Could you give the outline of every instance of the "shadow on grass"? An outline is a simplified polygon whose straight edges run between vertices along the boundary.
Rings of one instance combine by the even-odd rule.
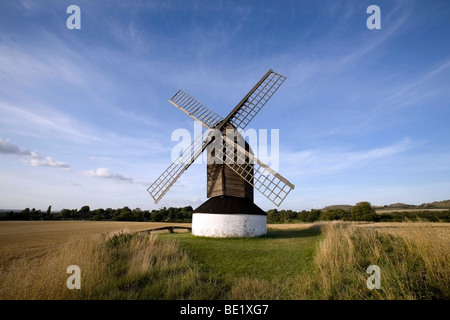
[[[289,229],[285,230],[275,229],[268,229],[268,233],[265,235],[260,238],[279,239],[304,238],[317,236],[322,233],[321,232],[320,228],[314,226],[306,229]]]
[[[195,241],[195,240],[214,241],[246,241],[259,241],[267,239],[287,239],[304,238],[315,237],[321,234],[320,228],[316,226],[313,226],[308,228],[302,229],[272,229],[268,228],[266,235],[259,236],[255,237],[227,237],[223,238],[219,237],[214,237],[194,236],[190,233],[179,233],[177,232],[173,234],[165,233],[160,235],[164,238],[170,238],[174,236],[180,239],[184,238],[188,238]]]

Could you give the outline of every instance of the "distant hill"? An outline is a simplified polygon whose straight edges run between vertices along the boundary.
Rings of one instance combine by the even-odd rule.
[[[409,204],[401,203],[395,203],[391,204],[382,206],[373,206],[373,207],[378,210],[385,209],[393,210],[391,209],[415,209],[419,206]]]
[[[400,209],[450,209],[450,200],[445,200],[441,201],[437,201],[430,203],[424,203],[420,205],[416,205],[400,203],[396,203],[388,205],[382,206],[374,206],[374,208],[378,210],[387,209],[389,210]]]
[[[426,203],[422,204],[417,208],[421,208],[440,209],[450,209],[450,200],[445,200],[441,201],[437,201],[430,203]]]
[[[403,209],[414,208],[417,206],[403,203],[393,203],[395,204],[391,204],[386,207],[391,208],[401,208]]]
[[[395,203],[387,205],[381,206],[372,206],[376,210],[390,210],[390,211],[399,209],[403,210],[408,209],[450,209],[450,200],[444,200],[442,201],[437,201],[430,203],[424,203],[420,205],[407,204],[403,203]],[[343,209],[348,211],[352,209],[354,205],[331,205],[323,208],[322,210]]]

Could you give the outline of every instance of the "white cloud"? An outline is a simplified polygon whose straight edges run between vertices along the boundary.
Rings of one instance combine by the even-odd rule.
[[[11,154],[21,156],[23,156],[26,161],[33,166],[44,166],[69,169],[71,167],[66,163],[59,161],[55,160],[48,156],[42,156],[39,152],[33,151],[26,149],[22,149],[17,145],[9,141],[9,139],[4,139],[0,138],[0,154]]]
[[[33,166],[44,166],[62,168],[66,168],[66,169],[70,168],[70,165],[60,161],[57,161],[48,156],[44,158],[33,158],[30,160],[30,164]]]
[[[92,178],[115,179],[113,180],[115,180],[128,182],[133,183],[133,179],[131,178],[126,177],[120,174],[114,174],[110,169],[106,168],[99,168],[95,170],[93,170],[81,171],[80,174]]]

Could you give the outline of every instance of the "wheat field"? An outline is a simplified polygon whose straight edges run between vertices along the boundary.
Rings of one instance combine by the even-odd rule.
[[[56,251],[59,246],[65,244],[69,239],[74,237],[83,238],[88,238],[92,236],[122,232],[128,233],[162,227],[173,224],[167,223],[145,222],[94,221],[0,221],[0,266],[12,260],[22,257],[32,258],[44,256]],[[178,225],[191,226],[187,223]]]

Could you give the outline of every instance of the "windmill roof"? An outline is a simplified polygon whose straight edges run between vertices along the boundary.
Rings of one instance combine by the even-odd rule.
[[[196,213],[200,213],[233,214],[245,214],[266,215],[266,212],[259,208],[255,203],[250,200],[245,198],[223,195],[221,196],[213,197],[209,199],[193,211]]]

